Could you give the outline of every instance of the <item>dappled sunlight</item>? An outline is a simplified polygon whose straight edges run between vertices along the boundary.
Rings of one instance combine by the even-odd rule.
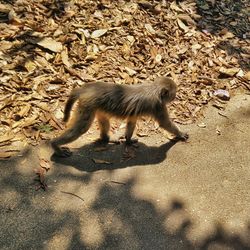
[[[165,189],[161,190],[163,180],[167,181],[167,177],[158,177],[159,182],[154,184],[155,179],[150,171],[151,180],[146,178],[146,174],[139,170],[130,172],[126,169],[127,174],[121,175],[122,170],[106,171],[100,171],[93,173],[80,173],[76,168],[68,167],[54,166],[58,170],[47,176],[48,191],[35,191],[34,186],[28,180],[31,176],[27,176],[21,187],[17,180],[20,171],[15,172],[15,163],[11,176],[5,175],[5,181],[1,181],[0,186],[4,185],[6,190],[15,190],[16,194],[11,201],[6,195],[1,196],[3,214],[10,216],[6,217],[5,222],[9,229],[4,232],[9,242],[9,246],[17,244],[26,248],[35,242],[36,246],[49,248],[56,247],[62,249],[71,249],[75,247],[106,248],[110,246],[117,248],[123,248],[127,246],[134,249],[143,248],[151,249],[155,247],[162,248],[170,244],[176,249],[185,249],[196,246],[214,245],[219,246],[230,246],[232,238],[238,237],[237,244],[243,246],[247,245],[247,235],[249,235],[248,220],[247,216],[239,220],[239,214],[231,212],[231,218],[237,218],[235,227],[224,226],[222,212],[218,216],[215,203],[212,210],[203,211],[193,199],[199,199],[196,197],[192,198],[182,190],[176,190],[181,187],[177,185],[170,190]],[[19,236],[23,227],[25,241],[20,245],[19,239],[12,243],[9,234]],[[13,219],[24,221],[17,226],[13,224],[10,226]],[[93,175],[84,184],[85,175]],[[154,186],[154,191],[149,189],[147,182]],[[219,230],[217,224],[221,220],[220,228]],[[7,209],[14,204],[12,210]],[[7,182],[8,177],[12,180]]]

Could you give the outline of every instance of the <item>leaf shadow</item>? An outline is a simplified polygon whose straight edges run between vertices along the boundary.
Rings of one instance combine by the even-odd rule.
[[[205,30],[212,34],[219,36],[223,36],[224,32],[227,31],[231,32],[235,37],[239,38],[239,40],[244,40],[250,37],[249,29],[250,23],[249,17],[248,10],[250,6],[248,1],[241,0],[237,1],[230,0],[214,1],[196,0],[197,9],[198,13],[201,17],[196,26],[201,30]],[[242,45],[232,39],[226,39],[220,43],[216,46],[220,49],[227,51],[228,54],[236,57],[241,67],[246,70],[250,69],[250,65],[248,56],[250,51],[246,48],[242,48]]]

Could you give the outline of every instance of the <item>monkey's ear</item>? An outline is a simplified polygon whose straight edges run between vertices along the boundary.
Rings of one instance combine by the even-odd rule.
[[[169,90],[167,88],[163,88],[161,91],[161,99],[164,100],[168,99],[169,97]]]

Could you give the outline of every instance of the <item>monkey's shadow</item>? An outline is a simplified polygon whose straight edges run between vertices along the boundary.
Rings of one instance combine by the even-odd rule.
[[[170,149],[170,148],[176,144],[176,141],[170,141],[166,143],[159,146],[148,146],[145,144],[140,142],[132,146],[128,146],[124,144],[117,145],[115,144],[109,144],[105,146],[98,145],[94,143],[88,144],[80,148],[73,151],[73,155],[67,158],[62,158],[52,155],[51,160],[57,163],[64,165],[69,165],[74,167],[82,171],[91,172],[102,170],[111,170],[128,167],[142,165],[152,165],[160,163],[166,159],[167,153]]]

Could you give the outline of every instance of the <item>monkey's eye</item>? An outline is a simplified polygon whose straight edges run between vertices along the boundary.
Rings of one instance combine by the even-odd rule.
[[[164,98],[165,99],[169,97],[169,91],[165,88],[164,87],[161,91],[161,98]]]

